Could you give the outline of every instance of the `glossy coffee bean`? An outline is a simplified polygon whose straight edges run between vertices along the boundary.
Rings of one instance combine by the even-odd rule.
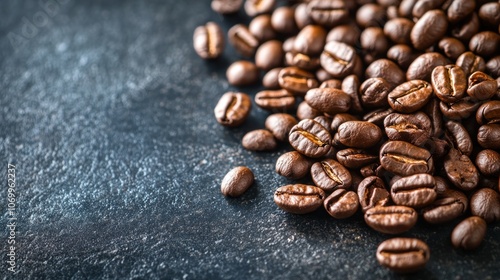
[[[461,191],[451,190],[441,191],[440,193],[434,202],[430,205],[422,209],[421,213],[424,220],[429,223],[434,224],[441,224],[452,220],[463,215],[466,211],[468,207],[468,199]]]
[[[386,80],[382,78],[368,78],[362,83],[360,88],[361,96],[361,100],[364,107],[369,108],[384,107],[388,104],[387,101],[387,96],[392,88],[390,84]]]
[[[397,205],[401,205],[416,208],[421,208],[433,203],[437,196],[435,188],[435,181],[433,175],[425,174],[417,174],[401,178],[392,184],[391,189],[391,197],[393,202]]]
[[[383,123],[386,117],[391,114],[395,112],[394,111],[391,107],[387,109],[383,108],[381,109],[377,109],[368,113],[364,115],[362,119],[369,122],[373,123],[379,126],[379,127],[383,126]]]
[[[486,73],[493,77],[497,77],[497,79],[500,78],[500,55],[497,55],[486,62],[485,69]]]
[[[370,176],[363,179],[358,185],[357,192],[361,208],[363,212],[365,212],[370,209],[379,206],[387,206],[390,202],[390,193],[386,190],[384,182],[379,177],[375,176]]]
[[[400,69],[398,65],[391,61],[387,59],[378,59],[373,62],[366,68],[365,73],[366,78],[382,78],[386,80],[391,86],[393,88],[401,84],[406,81],[404,72]]]
[[[256,65],[249,61],[240,60],[232,63],[228,68],[226,72],[226,76],[229,84],[236,86],[246,86],[255,84],[259,79],[259,71]]]
[[[452,232],[451,236],[451,240],[452,244],[455,248],[460,248],[466,250],[473,250],[479,247],[483,240],[487,230],[487,225],[485,221],[481,217],[473,216],[464,220],[456,226]]]
[[[239,54],[246,57],[249,57],[253,56],[256,50],[259,45],[259,41],[249,30],[245,25],[241,24],[237,24],[229,29],[228,33],[228,37],[229,41]]]
[[[315,117],[323,115],[321,112],[313,108],[306,103],[308,102],[303,101],[298,105],[296,113],[297,117],[299,120],[310,119],[314,119]]]
[[[275,9],[272,14],[271,19],[272,26],[274,30],[275,30],[279,33],[286,34],[291,34],[296,32],[297,28],[294,17],[294,10],[292,7],[282,6]]]
[[[309,119],[304,119],[292,128],[289,134],[289,141],[291,145],[294,149],[307,156],[312,158],[316,158],[320,157],[324,155],[329,151],[330,147],[331,137],[327,129],[320,124],[313,120]]]
[[[484,24],[488,26],[494,27],[499,25],[500,23],[500,3],[496,2],[489,2],[491,3],[486,3],[482,5],[481,6],[478,13],[479,17]]]
[[[283,68],[279,67],[278,68],[274,68],[268,71],[264,76],[262,80],[262,83],[265,88],[270,89],[279,89],[280,87],[278,79],[279,73]]]
[[[473,147],[473,143],[471,138],[467,130],[461,123],[454,121],[447,121],[445,125],[446,129],[445,139],[452,144],[450,145],[455,148],[463,154],[468,156],[472,153]]]
[[[344,113],[338,113],[340,114],[336,114],[333,118],[330,125],[330,129],[332,133],[337,131],[339,126],[343,123],[349,121],[358,121],[358,118],[355,116],[350,114]]]
[[[230,14],[238,12],[240,8],[241,8],[243,4],[243,0],[212,0],[211,2],[211,6],[212,10],[220,14]]]
[[[439,66],[435,67],[431,74],[431,80],[434,93],[438,98],[444,102],[448,103],[452,103],[457,101],[461,99],[464,95],[466,91],[467,86],[467,82],[464,71],[459,66],[455,65],[447,65],[445,66]]]
[[[387,52],[387,58],[395,62],[402,69],[407,69],[409,66],[418,55],[418,53],[411,47],[407,45],[403,44],[398,44],[398,45],[391,46]]]
[[[423,15],[415,24],[410,34],[411,41],[414,47],[419,50],[424,50],[437,43],[446,33],[448,26],[448,22],[446,16],[443,11],[439,10],[430,10]]]
[[[346,77],[342,80],[341,90],[342,89],[351,99],[351,107],[350,111],[354,113],[360,113],[364,110],[362,106],[359,91],[360,84],[359,78],[355,75],[350,75]]]
[[[370,63],[377,59],[383,57],[386,53],[389,47],[389,41],[385,35],[383,29],[379,27],[368,27],[361,32],[360,39],[361,48],[363,49],[364,53],[364,59],[365,63]]]
[[[282,43],[277,40],[269,40],[258,47],[255,54],[255,63],[258,68],[266,71],[274,68],[282,66],[283,62],[283,56],[284,54],[282,48]]]
[[[297,214],[304,214],[312,212],[316,210],[323,205],[323,201],[326,196],[323,190],[317,187],[308,185],[298,184],[290,185],[283,186],[277,189],[274,194],[274,201],[278,207],[287,212]]]
[[[469,157],[463,154],[459,151],[453,148],[452,148],[446,156],[444,160],[444,168],[447,176],[450,181],[458,188],[465,191],[469,191],[475,189],[478,183],[479,179],[479,174],[476,168],[472,162]]]
[[[367,153],[365,150],[348,148],[349,149],[344,149],[337,152],[336,157],[339,162],[343,165],[348,168],[359,168],[374,162],[379,158],[375,155]]]
[[[214,59],[220,56],[225,48],[225,44],[224,35],[219,25],[213,22],[207,22],[204,26],[200,26],[195,29],[193,37],[193,45],[196,52],[201,58],[206,59]]]
[[[242,166],[238,166],[229,171],[225,176],[222,181],[221,186],[221,191],[224,196],[235,197],[239,197],[253,184],[254,180],[254,175],[252,171],[248,167]]]
[[[305,177],[309,172],[310,168],[312,164],[312,161],[296,151],[292,151],[283,154],[277,159],[275,169],[276,173],[282,176],[292,179],[299,179]]]
[[[500,124],[485,124],[487,125],[482,125],[479,129],[477,133],[477,140],[480,146],[487,149],[491,149],[500,150]]]
[[[466,49],[463,43],[459,40],[455,38],[451,37],[445,37],[438,42],[438,47],[439,49],[445,56],[454,61],[463,53],[467,50]]]
[[[342,78],[353,73],[355,67],[356,61],[358,58],[354,48],[344,43],[339,42],[335,41],[331,41],[326,44],[323,51],[320,56],[320,62],[322,67],[335,78]]]
[[[500,221],[500,194],[492,189],[486,188],[482,188],[474,193],[470,199],[470,207],[472,215],[478,216],[484,219],[487,223],[491,223]]]
[[[359,203],[357,194],[352,191],[348,191],[344,189],[337,189],[324,200],[323,204],[325,209],[329,215],[337,219],[344,219],[350,217],[356,213],[359,207]]]
[[[313,108],[321,112],[326,113],[332,115],[339,113],[347,112],[350,107],[350,97],[345,93],[341,90],[333,88],[315,88],[307,91],[304,100]]]
[[[460,0],[454,0],[450,2],[450,4],[447,9],[447,15],[448,19],[451,23],[455,23],[460,21],[464,19],[471,14],[475,10],[476,6],[476,1]]]
[[[435,52],[429,52],[421,55],[416,58],[408,67],[406,74],[406,78],[409,80],[424,80],[431,83],[431,75],[434,68],[438,66],[447,65],[448,63],[447,59],[439,53]]]
[[[426,12],[433,10],[438,9],[442,7],[443,10],[446,10],[445,5],[446,5],[445,0],[420,0],[422,1],[417,1],[414,5],[412,10],[412,14],[414,19],[418,19],[422,17]]]
[[[257,129],[246,133],[242,139],[242,146],[246,149],[252,151],[271,151],[277,148],[277,144],[276,140],[271,132],[265,129]]]
[[[426,243],[416,238],[409,238],[397,237],[384,241],[378,246],[376,256],[378,261],[381,265],[399,273],[411,273],[423,269],[430,258],[430,249]]]
[[[247,118],[250,112],[251,108],[251,99],[246,93],[227,92],[220,98],[214,110],[215,117],[218,123],[225,126],[231,127],[235,127],[241,125]]]
[[[318,24],[326,27],[330,27],[335,26],[341,23],[347,19],[349,15],[347,8],[344,1],[336,0],[331,0],[327,1],[321,0],[313,0],[309,2],[307,7],[309,16]]]
[[[266,90],[258,92],[255,96],[255,103],[260,107],[266,110],[275,111],[286,111],[291,109],[295,107],[296,97],[285,89],[280,90]]]
[[[414,25],[414,22],[406,18],[396,18],[388,21],[383,27],[384,33],[391,41],[397,44],[411,44],[410,34],[412,29]]]
[[[466,42],[470,40],[473,35],[478,33],[480,25],[479,19],[476,13],[474,12],[461,21],[452,25],[451,26],[451,35],[456,38],[464,42]]]
[[[468,77],[473,73],[477,71],[484,71],[485,69],[485,62],[483,58],[474,54],[473,52],[465,52],[458,57],[456,61],[456,65],[462,68],[466,77]]]
[[[276,0],[246,0],[244,4],[244,9],[247,15],[251,17],[254,17],[258,15],[266,13],[270,13],[274,8],[276,3]]]
[[[421,173],[426,173],[431,174],[434,169],[434,163],[430,152],[424,149],[403,141],[389,141],[380,148],[380,162],[383,168],[388,171],[398,175],[405,176]]]
[[[339,42],[344,43],[351,46],[354,46],[358,44],[361,32],[357,26],[353,24],[347,24],[345,25],[341,25],[333,27],[328,33],[326,38],[326,42],[336,41]]]
[[[470,75],[468,79],[468,83],[467,94],[474,99],[479,100],[484,100],[488,99],[492,97],[496,94],[497,90],[497,85],[496,81],[486,74],[480,71],[476,71]]]
[[[335,135],[336,140],[342,144],[348,147],[357,148],[369,148],[374,146],[381,140],[382,136],[382,132],[380,128],[374,124],[366,121],[348,121],[343,123],[339,126],[336,134]]]
[[[275,30],[272,28],[271,17],[270,15],[264,14],[265,15],[260,15],[255,17],[249,24],[248,28],[250,33],[260,42],[263,42],[274,39],[277,35]]]
[[[396,140],[405,141],[418,146],[423,146],[428,141],[431,136],[432,128],[432,123],[428,116],[422,112],[418,112],[413,114],[407,114],[393,113],[387,116],[384,121],[384,127],[386,134],[390,140]]]
[[[387,234],[400,234],[409,230],[416,224],[418,217],[417,212],[412,208],[404,206],[377,206],[366,211],[364,217],[366,223],[373,229],[379,232]]]
[[[498,55],[498,51],[500,47],[500,36],[498,33],[490,31],[483,31],[474,35],[470,40],[469,45],[469,49],[473,52],[481,56],[485,57],[489,57],[494,55]]]
[[[295,8],[295,12],[294,15],[295,21],[299,29],[303,29],[303,28],[308,25],[315,24],[314,23],[311,17],[309,16],[307,8],[307,3],[305,2],[301,2],[303,3],[299,3]]]
[[[350,172],[338,162],[332,159],[326,159],[319,162],[314,163],[311,168],[311,176],[316,186],[328,192],[333,191],[337,189],[349,189],[352,183],[352,178]]]
[[[384,26],[386,19],[386,9],[380,5],[371,3],[367,3],[358,8],[356,15],[356,21],[359,26],[363,28]]]
[[[484,175],[489,176],[500,176],[500,153],[494,150],[489,149],[485,149],[480,151],[477,155],[475,160],[475,164],[480,172]]]
[[[480,105],[480,103],[474,100],[471,97],[467,96],[456,102],[452,103],[439,102],[439,107],[444,117],[455,120],[465,119],[474,114]]]
[[[329,130],[329,125],[330,127],[331,121],[332,120],[329,116],[321,115],[323,116],[318,116],[313,119],[315,121],[322,125],[325,129]]]
[[[433,92],[431,84],[423,80],[412,80],[399,85],[388,94],[388,102],[391,107],[396,111],[403,113],[411,113],[416,111],[424,107],[431,98]]]
[[[286,65],[290,66],[294,66],[304,70],[310,70],[310,71],[318,69],[320,66],[320,61],[318,57],[312,57],[308,55],[292,51],[291,52],[287,52],[285,55],[285,59]]]
[[[265,121],[265,128],[269,130],[277,140],[282,141],[288,141],[288,135],[293,126],[295,126],[298,122],[292,115],[284,113],[276,113],[268,116]]]
[[[312,56],[319,55],[323,50],[325,44],[326,36],[326,32],[323,27],[316,25],[308,25],[303,28],[297,35],[294,41],[293,50],[297,52]]]
[[[281,87],[290,91],[298,95],[305,95],[308,90],[314,88],[318,88],[319,84],[315,77],[315,75],[309,72],[300,69],[296,67],[287,67],[282,69],[279,73],[278,77],[278,81]]]

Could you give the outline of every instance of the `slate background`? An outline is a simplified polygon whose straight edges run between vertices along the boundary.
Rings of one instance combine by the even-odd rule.
[[[222,17],[209,10],[209,1],[58,0],[48,1],[53,4],[48,17],[39,1],[2,0],[0,4],[0,123],[1,217],[2,279],[298,279],[326,278],[361,279],[399,278],[399,276],[379,266],[374,256],[377,245],[389,236],[374,232],[365,225],[360,213],[348,220],[336,221],[323,211],[303,216],[291,215],[279,210],[272,200],[274,189],[291,182],[273,173],[276,157],[290,148],[284,145],[275,153],[252,153],[241,148],[240,140],[246,131],[262,127],[266,113],[255,106],[247,125],[236,129],[225,129],[215,122],[212,111],[219,97],[227,90],[235,90],[225,81],[225,68],[238,57],[229,46],[224,57],[214,62],[204,62],[192,50],[192,34],[195,27],[211,20],[221,23],[225,30],[239,20],[235,17]],[[421,238],[431,246],[431,259],[423,272],[402,278],[448,279],[497,278],[500,271],[500,228],[498,224],[489,226],[486,239],[478,250],[467,254],[452,248],[448,237],[455,223],[434,227],[422,223],[405,235]],[[18,231],[16,236],[19,272],[14,276],[6,271],[7,230],[6,225],[7,163],[16,163]],[[219,184],[226,172],[236,165],[247,165],[256,173],[256,184],[240,199],[225,199],[220,193]],[[26,39],[11,43],[13,33]],[[259,87],[240,89],[253,95]],[[30,30],[27,21],[40,26]]]

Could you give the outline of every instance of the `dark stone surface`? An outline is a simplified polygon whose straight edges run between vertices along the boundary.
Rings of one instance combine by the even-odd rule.
[[[284,213],[272,202],[273,192],[278,186],[291,183],[273,172],[276,158],[289,148],[285,146],[275,153],[253,153],[241,149],[240,138],[249,130],[262,127],[266,114],[255,107],[247,124],[238,129],[225,129],[215,122],[212,111],[219,97],[230,88],[225,79],[225,69],[237,56],[229,46],[224,57],[214,62],[204,62],[192,50],[192,33],[195,27],[211,20],[222,23],[225,30],[238,20],[234,17],[222,17],[209,10],[209,1],[111,1],[40,1],[55,3],[45,21],[38,1],[2,0],[0,6],[0,119],[1,221],[2,279],[140,279],[318,279],[323,278],[356,279],[399,278],[396,274],[380,267],[374,257],[377,245],[389,237],[370,230],[364,223],[360,213],[351,219],[336,221],[323,212],[300,216]],[[476,251],[468,254],[451,248],[449,237],[455,221],[449,225],[432,226],[421,224],[405,235],[421,238],[431,246],[431,259],[424,271],[406,278],[447,279],[498,278],[500,271],[500,225],[490,225],[483,245]],[[18,274],[7,273],[7,163],[16,164],[17,222],[16,245]],[[244,196],[238,199],[225,199],[220,193],[220,180],[235,165],[246,165],[255,171],[257,181]],[[241,89],[253,95],[259,88]],[[27,21],[39,26],[31,30]]]

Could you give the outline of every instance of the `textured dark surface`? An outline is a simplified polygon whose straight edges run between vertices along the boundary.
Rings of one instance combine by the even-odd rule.
[[[273,192],[278,186],[291,183],[273,172],[276,158],[289,148],[285,146],[275,153],[253,153],[241,149],[240,138],[249,130],[262,127],[265,113],[255,107],[247,124],[239,129],[225,129],[215,122],[212,111],[219,97],[230,88],[225,79],[225,69],[236,56],[229,46],[223,58],[213,62],[201,61],[192,50],[192,33],[195,27],[211,20],[221,23],[226,31],[237,19],[218,16],[209,9],[209,1],[96,1],[41,1],[57,3],[47,22],[40,21],[43,10],[37,1],[2,0],[0,4],[0,128],[1,220],[1,278],[36,279],[121,279],[125,278],[168,279],[309,279],[320,278],[365,279],[397,278],[396,274],[380,267],[374,258],[377,245],[389,236],[376,233],[365,225],[360,213],[351,219],[336,221],[323,212],[300,216],[284,213],[272,202]],[[425,270],[409,278],[445,279],[498,278],[500,271],[500,225],[490,225],[483,245],[476,251],[468,254],[452,249],[449,238],[454,223],[433,227],[419,223],[415,229],[403,236],[419,237],[431,247],[431,258]],[[16,238],[19,273],[14,276],[7,271],[6,186],[7,163],[16,163],[18,232]],[[220,193],[220,182],[227,171],[238,165],[247,165],[255,172],[256,182],[244,196],[238,199],[225,199]],[[37,20],[40,27],[33,33],[24,25]],[[31,37],[12,42],[13,35]],[[241,89],[253,95],[259,88]]]

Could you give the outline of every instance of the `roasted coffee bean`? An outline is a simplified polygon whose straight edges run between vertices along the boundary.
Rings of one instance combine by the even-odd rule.
[[[296,102],[295,96],[286,90],[282,89],[280,90],[266,90],[258,92],[255,96],[255,103],[260,107],[266,110],[275,111],[286,111],[291,109],[295,107],[295,100]]]
[[[480,105],[480,103],[476,102],[470,97],[467,96],[458,101],[454,103],[450,103],[440,102],[439,107],[444,117],[455,120],[467,119],[470,115],[474,114]]]
[[[462,0],[452,0],[447,10],[447,14],[448,20],[452,23],[458,22],[464,19],[468,16],[475,10],[476,6],[476,1]]]
[[[485,69],[488,74],[493,77],[500,77],[500,55],[497,55],[489,60],[486,64],[485,67],[486,65]]]
[[[382,108],[383,109],[378,109],[371,112],[369,112],[365,115],[364,115],[362,119],[369,122],[373,123],[380,127],[383,126],[384,121],[387,116],[394,112],[395,111],[391,108],[386,109]]]
[[[424,108],[424,111],[430,119],[432,124],[432,129],[431,136],[435,137],[439,137],[442,136],[443,132],[443,115],[440,109],[440,102],[439,100],[435,98],[431,98],[431,99],[428,103]]]
[[[407,69],[409,66],[418,55],[414,50],[413,48],[407,45],[402,44],[398,44],[391,47],[387,52],[387,58],[397,63],[401,69]]]
[[[354,113],[359,113],[363,112],[363,106],[362,108],[359,92],[360,83],[359,78],[355,75],[350,75],[346,77],[345,77],[342,82],[341,88],[346,94],[350,96],[351,100],[351,107],[350,111]]]
[[[293,51],[293,47],[296,36],[292,36],[288,38],[283,42],[283,51],[285,52],[289,52]]]
[[[289,141],[291,145],[294,149],[307,156],[312,158],[316,158],[320,157],[324,155],[329,151],[330,147],[331,137],[327,129],[322,126],[322,125],[311,119],[304,119],[292,128],[289,135]]]
[[[283,186],[277,189],[274,194],[274,201],[278,206],[278,207],[287,212],[297,214],[304,214],[312,212],[322,206],[324,198],[326,197],[324,191],[317,187],[308,185],[298,184],[290,185]]]
[[[487,149],[491,149],[500,150],[500,124],[485,124],[487,125],[482,125],[479,129],[477,133],[477,140],[479,144],[482,147]]]
[[[414,7],[418,0],[402,0],[399,4],[398,10],[398,14],[403,17],[411,19],[413,16],[412,12]]]
[[[500,176],[500,154],[497,152],[493,150],[489,149],[487,149],[480,151],[477,155],[475,161],[475,163],[480,172],[484,175],[489,176]]]
[[[329,130],[330,125],[332,120],[331,117],[323,115],[322,116],[318,116],[313,119],[315,121],[322,125],[325,129]]]
[[[274,136],[277,140],[282,141],[288,141],[288,135],[293,126],[295,126],[298,122],[292,115],[284,113],[276,113],[270,115],[266,118],[265,125],[266,129],[268,129]]]
[[[326,81],[322,82],[319,88],[335,88],[340,90],[342,85],[342,81],[337,79],[331,79],[327,80],[324,80]]]
[[[388,94],[388,102],[391,107],[395,110],[402,113],[411,113],[416,111],[420,109],[426,105],[426,104],[432,97],[433,90],[432,89],[431,84],[423,80],[412,80],[401,84],[398,86]]]
[[[287,67],[282,69],[279,73],[278,77],[278,81],[281,87],[290,91],[298,95],[304,95],[309,89],[314,88],[318,88],[319,84],[315,77],[312,73],[302,70],[296,67]]]
[[[357,192],[361,208],[364,213],[368,210],[377,206],[387,206],[390,202],[390,193],[386,190],[384,182],[379,177],[375,176],[370,176],[363,179],[358,185]]]
[[[285,61],[288,66],[294,66],[304,70],[314,70],[320,67],[320,61],[318,57],[311,57],[307,55],[301,53],[293,52],[287,52],[285,55]]]
[[[279,72],[284,68],[279,67],[278,68],[274,68],[268,71],[264,76],[262,80],[262,83],[265,88],[270,89],[279,89],[280,87],[278,80]]]
[[[295,11],[294,15],[295,21],[299,29],[303,29],[305,26],[310,25],[314,23],[311,17],[309,16],[306,2],[304,2],[299,4],[295,7]]]
[[[213,22],[207,22],[204,26],[200,26],[195,29],[193,37],[193,45],[196,52],[201,58],[206,59],[214,59],[220,56],[224,50],[225,46],[224,36],[222,30],[219,25]]]
[[[365,74],[366,78],[384,78],[391,86],[393,88],[401,84],[406,81],[405,75],[403,71],[393,62],[387,59],[378,59],[370,64],[365,70]]]
[[[356,213],[359,207],[359,203],[357,194],[352,191],[348,191],[344,189],[337,189],[325,199],[323,203],[326,210],[328,214],[337,219],[344,219],[350,217]]]
[[[428,141],[431,136],[432,128],[432,123],[428,116],[422,112],[418,112],[413,114],[408,114],[392,113],[385,118],[384,123],[385,132],[390,140],[396,140],[405,141],[418,146],[423,146]]]
[[[409,230],[416,224],[418,216],[416,211],[412,208],[405,206],[377,206],[366,211],[364,217],[366,223],[373,229],[379,232],[387,234],[400,234]]]
[[[374,162],[379,158],[375,155],[367,153],[365,150],[348,148],[338,151],[336,157],[339,162],[343,165],[348,168],[359,168]]]
[[[433,89],[435,94],[438,98],[444,102],[448,103],[452,103],[457,101],[461,99],[464,95],[466,91],[467,86],[467,82],[464,71],[459,66],[455,65],[448,65],[444,66],[439,66],[435,67],[431,74],[431,80]]]
[[[467,209],[468,203],[468,199],[462,192],[454,190],[447,190],[440,193],[435,201],[430,205],[422,209],[421,213],[424,220],[429,223],[434,224],[441,224],[452,220],[464,214]]]
[[[246,93],[227,92],[220,98],[214,110],[214,113],[217,121],[222,125],[230,127],[235,127],[241,125],[245,121],[249,114],[251,109],[251,99]]]
[[[391,85],[383,78],[368,78],[362,83],[360,88],[362,104],[367,108],[382,107],[388,105],[387,97],[391,89]]]
[[[349,189],[352,183],[352,178],[350,172],[343,166],[338,162],[332,159],[327,159],[322,161],[314,163],[311,168],[311,176],[316,186],[328,192],[333,191],[337,189]]]
[[[282,176],[292,179],[299,179],[305,177],[309,172],[311,166],[313,162],[298,152],[296,151],[292,151],[281,155],[277,160],[275,168],[276,173]]]
[[[470,40],[469,45],[469,49],[473,52],[481,56],[486,57],[492,56],[494,55],[498,55],[500,46],[500,35],[495,32],[489,31],[485,31],[475,34]]]
[[[323,115],[321,112],[313,108],[306,103],[308,102],[303,101],[298,105],[296,113],[298,119],[300,120],[309,119],[313,119],[318,116]]]
[[[442,39],[438,42],[438,47],[443,54],[450,59],[454,61],[462,54],[466,51],[466,49],[462,42],[455,38],[450,37],[446,37]]]
[[[228,37],[229,41],[239,54],[246,57],[250,57],[253,56],[259,44],[259,42],[256,37],[252,34],[246,26],[242,24],[238,24],[229,29],[228,33]]]
[[[491,223],[500,221],[500,194],[492,189],[486,188],[482,188],[473,194],[470,200],[470,206],[472,215],[478,216],[484,219],[487,223]]]
[[[374,124],[366,121],[348,121],[341,124],[338,128],[335,138],[342,144],[348,147],[357,148],[368,148],[372,147],[378,143],[382,138],[382,132],[380,128]]]
[[[344,1],[336,0],[330,0],[326,1],[322,0],[313,0],[309,2],[307,7],[309,16],[318,24],[328,27],[330,27],[338,25],[347,19],[349,15],[347,8]]]
[[[452,25],[451,34],[454,37],[464,42],[466,42],[470,40],[472,36],[478,32],[480,23],[479,24],[479,19],[476,13],[472,12],[468,17],[461,21],[457,23]]]
[[[329,73],[333,76],[337,78],[342,78],[353,73],[356,62],[358,58],[354,48],[344,43],[339,42],[335,41],[331,41],[325,45],[324,50],[321,54],[320,59],[321,66]]]
[[[496,2],[489,2],[491,3],[486,3],[481,6],[478,13],[479,17],[484,24],[493,27],[498,26],[500,23],[500,3]]]
[[[362,167],[360,170],[361,175],[366,178],[366,177],[375,176],[382,177],[385,175],[385,171],[382,166],[378,163],[373,163]]]
[[[477,100],[484,100],[488,99],[492,97],[496,94],[497,89],[497,85],[496,81],[484,73],[480,71],[476,71],[469,76],[468,83],[467,94],[473,98]]]
[[[396,18],[388,21],[383,27],[384,33],[387,37],[397,44],[411,44],[410,34],[412,29],[414,25],[414,22],[406,18]]]
[[[277,148],[277,144],[276,140],[271,132],[265,129],[257,129],[246,133],[242,139],[242,146],[246,149],[252,151],[271,151]]]
[[[330,127],[331,132],[336,132],[341,124],[348,121],[356,121],[359,119],[355,116],[350,114],[343,113],[339,113],[334,116],[331,122]]]
[[[487,230],[487,225],[484,219],[476,216],[472,216],[464,220],[456,226],[452,232],[451,236],[451,240],[452,244],[455,248],[460,248],[466,250],[473,250],[479,247],[483,240]]]
[[[334,79],[334,77],[325,70],[324,69],[320,67],[320,68],[316,70],[316,76],[319,82],[322,83],[328,80]],[[340,87],[339,88],[340,90]]]
[[[233,63],[229,66],[226,72],[226,76],[229,84],[236,86],[246,86],[255,84],[259,78],[259,71],[256,65],[249,61],[240,60]]]
[[[274,68],[282,66],[283,62],[283,56],[284,54],[282,48],[282,43],[277,40],[269,40],[258,47],[255,56],[255,63],[257,67],[261,69],[266,71]]]
[[[477,71],[484,71],[485,69],[485,62],[483,58],[474,54],[474,53],[470,52],[466,52],[462,54],[457,58],[456,65],[460,66],[463,70],[466,77],[468,77],[473,73]]]
[[[431,174],[434,169],[434,163],[430,152],[424,149],[403,141],[389,141],[381,147],[380,154],[380,162],[383,168],[392,173],[403,176],[407,176],[420,173],[426,173]]]
[[[276,33],[272,27],[271,20],[271,16],[266,14],[262,15],[260,15],[256,17],[249,23],[249,27],[248,28],[250,32],[255,38],[261,42],[263,42],[276,38],[277,34]]]
[[[406,78],[409,80],[424,80],[430,83],[431,77],[432,72],[435,67],[444,65],[448,64],[447,59],[442,55],[436,52],[429,52],[423,54],[419,56],[410,64],[406,73]]]
[[[437,43],[446,33],[448,26],[448,22],[444,13],[440,10],[430,10],[423,15],[415,24],[410,34],[411,41],[414,47],[419,50],[424,50]]]
[[[312,56],[320,54],[323,50],[325,44],[326,36],[326,31],[321,26],[315,25],[308,25],[303,28],[297,35],[294,41],[293,50],[297,52]]]
[[[258,15],[266,13],[270,13],[274,8],[276,3],[276,0],[246,0],[244,5],[244,9],[247,15],[251,17],[254,17]]]
[[[313,108],[319,111],[332,115],[339,113],[347,112],[350,107],[350,97],[345,93],[341,90],[333,88],[315,88],[307,91],[304,100]]]
[[[451,189],[449,185],[447,180],[446,180],[442,177],[438,176],[434,176],[434,177],[436,184],[436,192],[440,195]]]
[[[360,38],[360,42],[361,46],[364,52],[364,62],[368,64],[381,57],[385,55],[389,47],[389,42],[387,38],[384,34],[383,28],[377,27],[368,27],[362,31]]]
[[[445,0],[419,0],[421,1],[417,1],[413,7],[412,12],[413,18],[418,19],[422,17],[428,11],[440,8]]]
[[[297,28],[294,17],[294,11],[292,7],[281,6],[281,7],[276,8],[273,12],[271,17],[271,21],[273,29],[280,33],[285,34],[291,34],[296,32]]]
[[[378,246],[376,256],[378,261],[381,265],[399,273],[411,273],[423,269],[430,258],[430,250],[426,243],[416,238],[409,238],[397,237],[384,241]]]
[[[452,146],[463,154],[469,156],[472,152],[473,147],[473,143],[471,138],[467,130],[461,123],[453,121],[447,121],[445,125],[446,127],[446,139],[450,142]]]
[[[243,4],[243,0],[212,0],[211,5],[212,10],[220,14],[230,14],[238,12],[241,7]]]
[[[253,184],[254,180],[254,175],[252,171],[247,167],[243,166],[239,166],[230,170],[225,176],[222,181],[221,186],[221,191],[224,196],[235,197],[239,197]]]
[[[397,205],[401,205],[416,208],[421,208],[433,203],[437,196],[435,188],[435,181],[432,175],[426,174],[417,174],[401,178],[391,185],[391,197],[393,202]]]
[[[363,28],[384,26],[386,19],[386,12],[385,8],[380,5],[371,3],[367,3],[358,8],[356,15],[356,21],[359,26]]]
[[[353,24],[348,24],[346,25],[341,25],[333,27],[328,33],[326,38],[326,42],[336,41],[339,42],[344,43],[351,46],[354,46],[358,44],[361,32],[357,26]]]
[[[476,168],[468,156],[464,155],[456,149],[452,148],[446,156],[444,160],[444,167],[447,176],[450,181],[458,188],[465,191],[469,191],[475,189],[478,183],[479,179],[479,174]]]

